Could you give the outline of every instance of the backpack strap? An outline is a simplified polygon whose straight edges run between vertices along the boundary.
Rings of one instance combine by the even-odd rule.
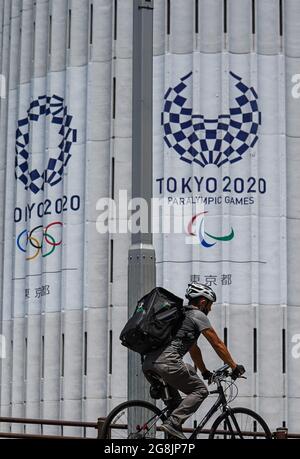
[[[187,311],[190,310],[194,310],[195,308],[193,306],[189,305],[184,305],[183,307],[184,311],[187,310]]]

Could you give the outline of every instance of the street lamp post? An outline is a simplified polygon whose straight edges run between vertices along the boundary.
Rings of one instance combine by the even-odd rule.
[[[148,232],[132,234],[132,243],[129,251],[128,270],[128,309],[129,317],[133,314],[137,301],[146,293],[153,289],[156,283],[156,268],[155,253],[153,245],[151,219],[151,200],[153,192],[152,154],[153,140],[152,142],[153,110],[153,16],[154,0],[133,0],[133,119],[132,170],[132,198],[143,198],[148,203]],[[149,400],[149,386],[142,373],[140,356],[133,352],[129,351],[128,360],[128,399],[140,399]]]

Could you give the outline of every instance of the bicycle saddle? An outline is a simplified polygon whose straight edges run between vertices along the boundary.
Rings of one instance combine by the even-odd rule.
[[[156,373],[152,371],[147,371],[147,375],[151,381],[150,392],[151,399],[152,398],[156,400],[166,398],[166,389],[167,385],[161,377]]]
[[[160,375],[154,372],[154,371],[149,370],[148,369],[147,374],[154,383],[158,383],[165,384],[163,380]]]

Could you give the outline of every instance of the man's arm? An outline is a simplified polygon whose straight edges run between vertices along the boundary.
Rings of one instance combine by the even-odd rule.
[[[189,351],[190,355],[196,366],[201,372],[202,373],[206,371],[207,371],[206,367],[204,363],[201,351],[197,344],[194,344],[190,349]]]
[[[238,366],[237,365],[232,358],[227,348],[223,342],[218,336],[214,329],[210,328],[203,330],[202,333],[209,342],[215,351],[221,359],[233,369],[234,369]]]

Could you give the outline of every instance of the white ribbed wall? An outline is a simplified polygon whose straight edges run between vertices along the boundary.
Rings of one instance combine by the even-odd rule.
[[[89,44],[90,38],[90,1],[54,1],[11,0],[1,3],[1,13],[4,18],[2,32],[1,70],[8,80],[8,98],[1,101],[1,128],[4,139],[1,143],[2,205],[1,234],[4,241],[4,260],[2,264],[2,332],[7,340],[8,356],[2,361],[1,380],[1,415],[81,420],[95,420],[106,413],[107,400],[108,330],[108,308],[109,236],[96,233],[96,203],[99,198],[110,194],[110,174],[112,135],[111,113],[112,109],[112,1],[95,1],[93,11],[93,44]],[[54,187],[47,186],[37,197],[14,180],[14,143],[17,120],[25,117],[30,102],[43,94],[57,94],[64,98],[69,113],[73,116],[72,127],[77,129],[77,142],[72,145],[72,156],[62,182]],[[54,219],[63,223],[63,244],[53,257],[35,259],[31,264],[15,253],[16,231],[13,221],[14,207],[75,194],[82,198],[79,212],[65,212]],[[45,117],[31,126],[31,141],[32,163],[37,167],[45,167],[49,155],[54,157],[57,146],[57,132]],[[50,284],[51,295],[25,301],[24,290]],[[29,230],[41,224],[47,226],[54,218],[44,216],[31,218]],[[69,39],[67,29],[69,9],[71,13],[70,50],[67,43]],[[80,433],[78,429],[65,429],[64,434]],[[44,432],[52,433],[60,432],[55,428],[44,428]],[[85,351],[85,335],[87,339],[87,361],[84,365]],[[35,432],[38,427],[28,427],[26,431]],[[64,370],[62,374],[62,356],[64,352]],[[49,31],[51,15],[53,31]]]
[[[212,321],[222,337],[226,327],[228,334],[228,345],[234,357],[246,365],[248,380],[239,384],[239,397],[234,403],[251,407],[261,413],[273,428],[284,422],[292,430],[299,430],[299,360],[292,357],[292,338],[300,328],[298,289],[298,273],[299,253],[297,235],[299,230],[297,178],[299,174],[296,159],[298,148],[300,106],[298,99],[292,99],[291,77],[299,71],[299,48],[300,3],[292,0],[283,2],[283,36],[280,35],[279,2],[271,0],[256,1],[255,30],[252,29],[252,0],[228,0],[227,5],[227,34],[223,33],[224,2],[220,0],[199,1],[198,15],[199,33],[195,34],[195,1],[174,0],[170,1],[170,35],[160,33],[161,21],[167,21],[167,2],[157,0],[155,16],[154,81],[154,178],[176,177],[179,184],[182,177],[198,176],[213,177],[220,181],[224,176],[237,177],[265,177],[268,189],[267,194],[256,197],[254,205],[241,207],[225,205],[207,206],[209,229],[216,234],[227,234],[231,224],[236,230],[235,240],[229,243],[220,244],[213,249],[201,249],[197,246],[185,246],[182,235],[155,236],[158,264],[157,275],[159,283],[181,295],[192,273],[201,275],[231,273],[233,281],[232,286],[216,286],[218,302],[212,313]],[[221,113],[226,113],[233,100],[229,70],[239,75],[248,86],[253,86],[258,94],[259,109],[262,113],[262,124],[259,130],[259,139],[252,151],[248,151],[240,162],[233,165],[199,167],[196,163],[188,164],[179,160],[179,155],[164,143],[159,115],[163,108],[162,100],[168,88],[179,84],[180,78],[193,71],[193,81],[182,95],[188,98],[187,107],[193,107],[193,113],[203,114],[208,118],[215,118]],[[204,341],[203,346],[209,368],[215,368],[219,362],[214,353]],[[254,328],[257,335],[257,368],[254,372]],[[154,194],[159,197],[177,196],[169,192],[159,193],[159,186],[155,183]]]
[[[119,343],[119,333],[127,317],[127,255],[130,239],[128,235],[101,235],[96,232],[96,202],[101,197],[114,195],[118,203],[118,190],[125,189],[131,194],[132,0],[0,0],[0,69],[7,79],[8,95],[0,103],[0,250],[2,262],[0,266],[1,330],[7,341],[8,357],[1,362],[1,415],[94,421],[127,397],[127,352]],[[197,246],[175,250],[176,239],[155,236],[157,255],[157,283],[182,295],[191,274],[214,272],[216,259],[233,259],[242,254],[244,259],[270,259],[268,266],[252,263],[241,269],[238,264],[223,263],[220,269],[244,281],[231,287],[218,288],[218,301],[211,319],[221,336],[228,328],[228,343],[233,356],[247,367],[248,380],[240,383],[238,405],[250,406],[262,414],[274,429],[285,422],[292,431],[300,431],[300,385],[299,381],[300,359],[292,358],[292,337],[300,331],[300,316],[298,271],[300,267],[299,220],[300,216],[298,182],[300,177],[299,154],[300,101],[291,97],[291,76],[300,72],[300,1],[283,0],[283,37],[279,32],[279,0],[256,0],[256,25],[252,35],[251,0],[227,0],[227,35],[223,30],[223,0],[198,0],[199,32],[195,33],[195,0],[170,0],[170,34],[167,33],[168,15],[168,0],[154,0],[154,177],[199,175],[199,166],[185,164],[167,151],[160,122],[164,94],[176,79],[193,70],[199,82],[190,94],[194,110],[212,117],[226,111],[232,90],[228,78],[228,70],[235,71],[257,90],[262,118],[258,143],[232,171],[233,176],[267,175],[269,190],[267,199],[257,199],[254,207],[242,210],[224,206],[210,210],[216,226],[226,232],[230,222],[245,235],[236,245],[220,244],[204,263],[197,261],[202,257]],[[77,131],[77,142],[72,145],[72,155],[63,181],[54,187],[47,186],[37,198],[14,179],[15,143],[17,121],[25,116],[31,100],[46,93],[63,96]],[[67,212],[54,218],[63,224],[63,245],[54,256],[27,262],[16,249],[16,235],[24,228],[14,224],[14,207],[73,194],[81,195],[80,212]],[[32,125],[31,146],[32,164],[42,168],[57,146],[57,130],[44,118]],[[25,302],[24,291],[37,286],[51,284],[51,295]],[[231,173],[230,166],[226,165],[217,170],[201,170],[201,175],[220,178]],[[208,366],[214,369],[219,363],[213,351],[201,339]],[[257,328],[257,372],[253,371],[253,331]],[[282,329],[286,330],[286,374],[283,373]],[[50,223],[47,217],[32,219],[27,229]],[[192,261],[188,264],[162,262],[186,255]],[[90,45],[90,7],[93,3],[93,37]],[[85,333],[87,337],[87,375],[84,375],[85,359]],[[58,433],[57,428],[44,428],[45,433]],[[65,434],[78,433],[77,429],[64,429]],[[64,339],[64,376],[62,372],[63,335]],[[71,13],[70,50],[69,43],[69,9]],[[28,431],[36,432],[37,428],[29,426]]]

